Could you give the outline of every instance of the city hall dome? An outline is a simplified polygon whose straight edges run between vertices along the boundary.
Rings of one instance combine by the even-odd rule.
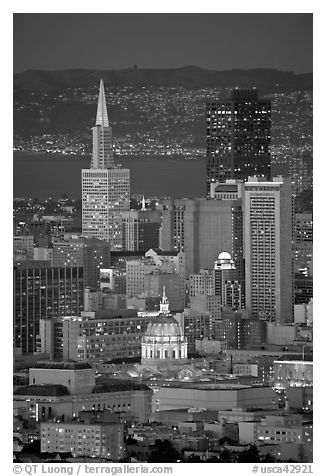
[[[142,339],[142,364],[148,365],[171,365],[187,359],[187,339],[185,338],[181,327],[177,320],[172,316],[169,310],[169,303],[165,293],[165,288],[164,286],[162,300],[160,304],[160,314],[149,323],[145,334]]]
[[[172,316],[170,317],[164,316],[160,316],[148,324],[145,336],[148,340],[149,338],[153,338],[157,340],[169,338],[172,339],[178,339],[183,337],[183,333],[179,324]]]

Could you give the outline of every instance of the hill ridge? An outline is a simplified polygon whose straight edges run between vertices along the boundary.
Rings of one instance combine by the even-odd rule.
[[[230,88],[235,87],[250,88],[255,87],[263,93],[303,90],[312,90],[313,84],[313,73],[307,73],[298,74],[291,71],[282,71],[271,68],[237,69],[219,71],[207,69],[192,65],[188,65],[178,68],[140,68],[110,69],[81,69],[51,70],[28,70],[18,73],[14,73],[13,82],[15,90],[26,91],[52,91],[75,87],[85,88],[97,86],[102,77],[108,87],[133,86],[175,87],[180,86],[189,89],[198,89],[207,87],[216,88]]]

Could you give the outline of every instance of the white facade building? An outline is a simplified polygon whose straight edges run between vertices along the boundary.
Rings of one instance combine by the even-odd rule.
[[[122,247],[122,223],[121,212],[130,210],[130,173],[129,169],[122,169],[114,166],[113,155],[112,130],[108,120],[105,98],[104,85],[103,80],[101,80],[96,120],[96,124],[93,130],[93,151],[91,165],[91,169],[82,169],[82,232],[85,237],[95,237],[110,242],[112,246],[112,250],[120,250]]]
[[[271,183],[256,177],[249,177],[245,184],[244,213],[244,249],[246,293],[246,306],[254,318],[277,322],[279,324],[293,322],[293,268],[292,261],[293,229],[293,205],[290,178],[275,177]]]

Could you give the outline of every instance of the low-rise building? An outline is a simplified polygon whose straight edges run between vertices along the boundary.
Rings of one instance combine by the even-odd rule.
[[[303,422],[302,416],[294,414],[288,414],[286,415],[268,415],[262,420],[258,428],[258,440],[274,444],[275,443],[296,443],[301,444],[308,443],[306,444],[312,443],[312,425],[304,425]]]
[[[68,422],[78,417],[79,413],[88,410],[106,410],[131,416],[138,422],[147,422],[151,411],[152,397],[152,391],[147,385],[130,381],[106,379],[101,377],[95,382],[95,369],[86,363],[66,362],[51,362],[36,365],[31,371],[30,378],[30,385],[18,387],[14,392],[14,409],[18,409],[24,420],[33,420],[39,422],[57,419],[61,421]]]
[[[108,460],[117,461],[124,456],[124,429],[123,424],[108,422],[89,422],[85,423],[77,422],[61,423],[49,422],[45,422],[40,424],[41,440],[41,453],[45,452],[50,453],[66,453],[70,452],[73,457],[83,456],[90,457],[101,457]]]
[[[239,437],[239,443],[244,444],[254,444],[257,442],[258,438],[258,428],[260,424],[260,420],[256,421],[239,421],[238,423]]]
[[[144,313],[138,316],[136,310],[116,309],[118,310],[105,310],[94,312],[81,311],[81,317],[73,316],[50,320],[41,320],[40,324],[39,351],[64,360],[70,359],[78,361],[104,361],[110,359],[136,357],[141,355],[141,340],[146,331],[151,316]]]
[[[288,403],[290,409],[309,411],[313,411],[313,386],[303,386],[301,387],[287,387],[286,391],[286,395]]]
[[[205,408],[209,410],[223,410],[242,407],[243,408],[253,407],[264,408],[276,408],[275,398],[273,389],[269,386],[248,386],[236,384],[228,384],[221,385],[210,383],[189,383],[187,384],[179,383],[172,386],[166,386],[158,388],[153,397],[159,410],[166,410],[175,408],[194,407]]]
[[[206,338],[202,338],[204,339],[196,339],[195,342],[195,351],[197,352],[201,355],[208,355],[219,354],[227,349],[227,342],[225,341],[220,341],[212,339]]]
[[[274,363],[274,387],[285,388],[295,386],[313,386],[313,361],[295,360],[276,360]]]

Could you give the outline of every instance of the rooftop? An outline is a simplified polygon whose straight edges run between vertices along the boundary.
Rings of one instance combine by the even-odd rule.
[[[153,249],[153,250],[157,255],[162,256],[176,256],[180,253],[177,251],[172,250],[168,251],[163,250],[160,248],[156,248],[158,249]]]
[[[111,253],[111,257],[119,258],[120,257],[126,257],[141,256],[145,256],[145,251],[112,251]]]
[[[62,361],[48,361],[44,362],[38,362],[32,367],[34,368],[45,369],[68,370],[77,370],[92,369],[92,366],[87,362]]]
[[[102,381],[98,380],[91,393],[109,393],[118,392],[133,391],[142,390],[147,391],[151,391],[147,385],[139,383],[135,383],[131,381],[115,380],[108,380]]]
[[[14,392],[14,395],[33,396],[67,396],[71,394],[66,387],[62,385],[50,384],[43,384],[41,385],[30,385],[17,388]]]

